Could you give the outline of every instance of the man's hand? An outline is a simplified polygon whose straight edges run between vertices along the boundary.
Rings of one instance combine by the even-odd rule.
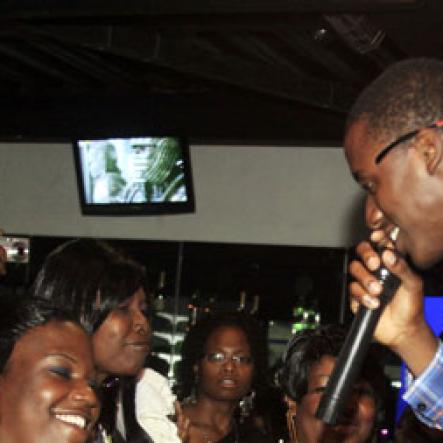
[[[415,376],[419,375],[428,365],[435,354],[438,342],[428,325],[424,317],[423,294],[423,281],[417,274],[413,272],[403,257],[391,249],[385,249],[380,257],[373,248],[370,242],[364,241],[357,246],[356,251],[361,261],[354,260],[350,265],[350,272],[355,280],[350,284],[351,308],[355,313],[360,303],[371,309],[378,307],[379,302],[378,298],[382,291],[382,286],[371,273],[379,268],[382,260],[384,264],[391,272],[399,277],[402,283],[390,302],[385,308],[376,328],[374,336],[379,342],[388,346],[402,358]],[[373,241],[388,243],[380,231],[375,231],[371,237]]]

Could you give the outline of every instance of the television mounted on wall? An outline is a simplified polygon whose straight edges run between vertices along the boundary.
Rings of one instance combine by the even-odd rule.
[[[174,136],[157,136],[153,137],[135,137],[88,139],[74,141],[74,154],[81,209],[84,215],[156,215],[194,212],[195,207],[189,148],[185,138]]]

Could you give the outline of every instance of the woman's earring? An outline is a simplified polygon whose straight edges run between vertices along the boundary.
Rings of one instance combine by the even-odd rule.
[[[194,403],[196,403],[197,399],[197,387],[199,383],[199,377],[198,370],[195,370],[194,373],[194,382],[192,388],[191,393],[189,397],[189,402]]]
[[[289,437],[291,443],[295,443],[298,441],[297,438],[295,421],[296,417],[296,403],[294,400],[290,399],[287,397],[285,397],[285,401],[287,405],[288,408],[286,414],[287,426]]]
[[[240,411],[240,420],[242,421],[249,416],[254,407],[255,391],[251,391],[248,395],[242,398],[239,403]]]

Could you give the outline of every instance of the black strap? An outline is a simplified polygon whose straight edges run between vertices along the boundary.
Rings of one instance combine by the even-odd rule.
[[[125,427],[126,439],[126,443],[154,443],[152,439],[141,427],[136,419],[135,406],[135,399],[136,379],[126,379],[122,384],[122,401],[123,415]]]

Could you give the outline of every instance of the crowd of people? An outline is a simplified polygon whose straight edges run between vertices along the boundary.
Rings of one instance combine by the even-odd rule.
[[[0,303],[0,442],[5,443],[93,443],[144,442],[227,443],[288,441],[292,443],[376,443],[387,389],[383,372],[370,351],[338,423],[330,426],[317,418],[316,411],[347,333],[338,325],[324,325],[295,334],[287,345],[278,374],[281,398],[287,405],[285,434],[281,435],[275,430],[265,401],[269,378],[265,332],[257,320],[242,313],[213,314],[201,319],[186,334],[175,394],[166,379],[145,364],[150,350],[150,300],[144,268],[99,240],[81,239],[68,242],[48,255],[27,295],[23,297],[1,297]],[[350,285],[351,306],[354,313],[360,304],[370,309],[378,309],[383,286],[372,274],[382,263],[401,280],[400,286],[380,317],[374,336],[378,342],[390,348],[406,363],[415,380],[404,396],[409,406],[398,424],[397,442],[441,441],[443,422],[443,345],[425,320],[423,305],[423,282],[418,270],[431,267],[443,257],[443,62],[431,59],[411,59],[394,64],[365,89],[350,111],[345,130],[345,153],[352,175],[367,192],[366,220],[371,232],[370,241],[362,241],[356,248],[358,259],[351,262],[349,269],[353,280]],[[5,273],[5,255],[0,252],[0,275]],[[385,247],[381,255],[374,249],[374,242]],[[394,230],[399,232],[394,244],[390,235]]]
[[[269,409],[269,392],[268,349],[264,325],[255,317],[241,312],[211,313],[203,317],[187,332],[182,348],[182,359],[177,372],[176,393],[172,392],[167,379],[146,365],[151,335],[150,319],[151,301],[144,268],[103,241],[91,239],[78,239],[64,243],[47,256],[26,297],[6,296],[0,298],[0,441],[5,443],[30,442],[93,443],[138,442],[233,443],[289,441],[306,442],[326,441],[367,442],[375,435],[377,411],[382,407],[381,394],[368,375],[358,386],[343,419],[337,427],[325,427],[314,416],[316,403],[344,338],[344,330],[320,327],[313,336],[307,333],[297,334],[297,345],[290,341],[280,376],[281,407],[283,412],[283,391],[288,404],[289,429],[279,428],[272,419]],[[320,344],[316,337],[327,337],[327,344]],[[312,375],[317,364],[319,375]],[[303,341],[306,350],[299,350]],[[296,438],[293,429],[299,429]]]

